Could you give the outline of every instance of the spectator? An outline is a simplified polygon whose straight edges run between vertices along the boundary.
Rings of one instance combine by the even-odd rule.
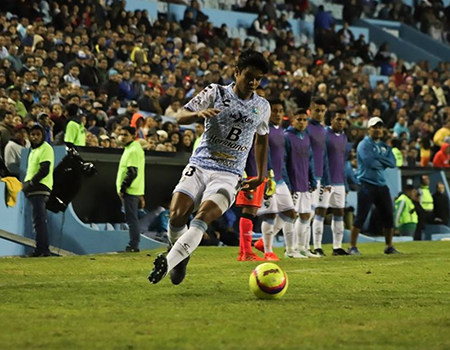
[[[433,141],[435,145],[441,147],[443,144],[446,137],[450,136],[450,118],[446,120],[446,121],[442,128],[438,129],[433,138]]]
[[[22,154],[22,150],[26,148],[30,148],[30,142],[27,140],[28,136],[27,126],[23,124],[19,124],[14,127],[14,135],[7,144],[5,148],[5,164],[8,170],[9,174],[18,178],[20,174],[20,165]]]
[[[178,100],[174,100],[171,105],[167,108],[164,114],[165,116],[170,117],[177,118],[178,114],[179,116],[181,112],[182,111],[180,101]]]
[[[417,215],[413,200],[417,197],[417,191],[414,187],[410,185],[406,185],[403,192],[395,201],[394,222],[395,228],[399,230],[400,235],[414,237],[414,236],[418,222],[418,215]]]
[[[135,113],[132,118],[130,124],[130,126],[134,128],[136,130],[135,134],[135,138],[138,139],[145,139],[145,132],[143,128],[144,128],[145,122],[143,115],[138,113]]]
[[[0,154],[4,160],[5,152],[5,148],[10,139],[13,137],[14,133],[13,129],[15,125],[14,122],[14,114],[9,111],[7,111],[3,110],[3,113],[2,120],[0,123],[0,133],[1,137],[0,144]]]
[[[350,24],[352,24],[358,19],[359,19],[363,11],[362,5],[358,4],[356,0],[347,0],[345,5],[343,8],[343,12],[342,17],[344,21]]]
[[[448,196],[445,190],[445,186],[441,181],[437,185],[436,191],[433,196],[434,208],[433,212],[434,214],[434,222],[437,224],[448,225],[449,220],[450,216],[450,209]]]
[[[406,134],[406,138],[409,142],[410,136],[410,134],[406,119],[405,117],[401,116],[400,116],[394,127],[394,137],[400,137],[400,135],[405,134]]]
[[[428,167],[430,163],[431,157],[431,144],[430,140],[427,136],[420,140],[420,166],[423,167]]]
[[[324,7],[325,6],[321,5],[318,7],[318,11],[315,16],[314,25],[315,32],[322,30],[330,30],[332,25],[335,21],[331,14],[325,11]]]
[[[434,157],[433,162],[433,166],[436,167],[445,168],[450,167],[449,160],[450,162],[450,148],[448,143],[443,143],[440,150],[438,151]]]
[[[24,105],[21,101],[21,89],[18,87],[12,87],[9,91],[10,100],[11,100],[17,114],[21,116],[23,119],[27,115],[27,111]]]

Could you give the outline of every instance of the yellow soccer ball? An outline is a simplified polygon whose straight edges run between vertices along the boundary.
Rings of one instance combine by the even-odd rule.
[[[251,274],[249,280],[249,285],[250,289],[255,296],[261,299],[277,299],[282,297],[286,293],[288,286],[288,278],[285,272],[277,265],[273,263],[263,263],[256,267]]]

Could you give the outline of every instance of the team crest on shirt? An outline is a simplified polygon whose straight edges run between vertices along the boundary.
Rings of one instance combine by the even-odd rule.
[[[260,113],[260,109],[258,107],[254,107],[256,108],[253,108],[253,113],[257,115],[261,114]]]

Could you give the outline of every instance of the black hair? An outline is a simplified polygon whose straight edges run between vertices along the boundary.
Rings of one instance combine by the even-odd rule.
[[[392,147],[395,148],[396,148],[400,149],[401,147],[401,141],[399,139],[395,138],[393,140],[392,138],[391,144],[392,142]]]
[[[129,126],[126,126],[122,127],[122,130],[126,130],[127,131],[134,137],[136,134],[136,129],[133,127]]]
[[[21,95],[21,89],[19,87],[15,87],[15,86],[9,89],[9,94],[10,94],[14,91],[18,91]]]
[[[301,109],[297,109],[294,114],[294,116],[302,114],[306,114],[307,116],[307,110],[303,108],[299,108]]]
[[[406,192],[404,193],[411,191],[415,189],[416,188],[412,185],[406,185],[403,190],[403,192]]]
[[[252,66],[260,70],[264,73],[262,74],[267,74],[269,70],[269,64],[261,53],[250,49],[245,51],[241,53],[238,60],[237,67],[242,72],[245,68]]]
[[[325,100],[321,97],[314,97],[311,101],[311,103],[313,103],[317,105],[324,105],[326,106],[327,104]]]
[[[345,109],[342,108],[337,110],[336,109],[334,117],[333,118],[337,115],[336,114],[342,114],[346,115],[347,113]]]
[[[66,110],[68,114],[69,117],[72,117],[77,115],[78,114],[78,110],[79,108],[77,104],[72,103],[66,106]]]
[[[281,105],[285,105],[284,104],[280,99],[274,98],[275,99],[270,99],[269,102],[271,106],[279,104]],[[257,88],[261,88],[263,87],[259,87]]]

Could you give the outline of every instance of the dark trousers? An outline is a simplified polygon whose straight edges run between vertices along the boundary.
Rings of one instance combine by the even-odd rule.
[[[129,231],[130,239],[129,246],[132,248],[139,248],[140,236],[139,228],[138,215],[139,196],[124,194],[123,201],[124,199],[124,205],[125,211],[126,221],[129,227]]]
[[[380,219],[380,223],[383,228],[389,229],[393,227],[393,207],[392,200],[388,186],[377,186],[363,182],[357,196],[357,213],[354,225],[357,228],[361,229],[366,219],[373,204],[375,205],[378,211]]]
[[[27,198],[30,202],[32,208],[32,212],[33,228],[35,233],[36,239],[36,251],[44,253],[49,251],[48,227],[47,226],[47,215],[46,204],[50,196],[44,195],[33,195]]]

